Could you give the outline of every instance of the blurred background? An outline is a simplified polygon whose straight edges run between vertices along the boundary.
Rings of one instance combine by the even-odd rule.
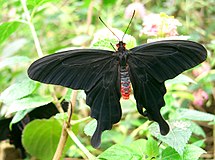
[[[215,138],[215,120],[214,116],[215,108],[215,34],[215,0],[164,0],[160,1],[152,0],[70,0],[14,0],[8,1],[0,0],[0,90],[0,118],[2,122],[0,128],[0,149],[0,159],[7,159],[8,154],[28,159],[52,159],[60,136],[62,121],[67,118],[65,113],[50,112],[49,107],[61,106],[64,100],[73,100],[72,131],[83,145],[84,151],[71,136],[63,155],[69,159],[91,159],[95,157],[102,159],[153,159],[151,158],[166,160],[173,159],[177,160],[214,159],[215,150],[214,146]],[[75,91],[58,86],[47,85],[32,81],[27,76],[27,69],[32,62],[42,56],[54,53],[58,51],[79,48],[100,48],[113,50],[109,43],[117,44],[117,40],[98,19],[99,15],[107,25],[120,37],[126,29],[134,10],[137,11],[124,40],[127,44],[128,49],[145,43],[163,39],[183,39],[198,42],[205,46],[208,52],[208,57],[206,61],[172,80],[166,81],[167,92],[165,96],[166,106],[161,109],[162,114],[172,127],[172,133],[167,139],[157,132],[157,125],[143,117],[137,112],[135,100],[132,94],[129,100],[120,100],[123,112],[121,121],[115,125],[111,131],[107,131],[103,134],[101,147],[97,150],[90,147],[90,138],[95,128],[96,123],[90,116],[90,109],[85,103],[86,94],[82,91]],[[6,154],[6,148],[11,147],[8,142],[15,145],[21,153]],[[48,114],[44,109],[39,112],[33,110],[46,106]],[[9,126],[17,128],[20,133],[9,130]],[[45,126],[38,127],[41,123]],[[5,134],[13,135],[9,137]]]

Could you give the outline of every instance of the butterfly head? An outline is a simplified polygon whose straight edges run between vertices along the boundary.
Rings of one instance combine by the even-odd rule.
[[[117,43],[116,46],[119,52],[120,51],[125,51],[126,50],[125,45],[126,47],[126,43],[122,42],[124,41],[119,41],[118,45]]]

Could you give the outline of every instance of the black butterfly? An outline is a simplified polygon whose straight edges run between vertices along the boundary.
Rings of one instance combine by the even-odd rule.
[[[125,48],[126,44],[119,40],[116,52],[112,51],[97,49],[83,49],[69,50],[46,56],[34,62],[28,69],[28,74],[31,79],[45,83],[59,85],[75,89],[81,89],[85,91],[86,95],[86,102],[91,108],[91,116],[97,120],[97,127],[92,137],[91,142],[92,146],[96,148],[101,144],[101,135],[104,130],[110,130],[113,124],[119,122],[122,114],[120,103],[119,101],[121,96],[125,99],[129,99],[130,89],[130,80],[132,85],[139,113],[147,117],[151,120],[158,122],[161,134],[166,135],[169,131],[169,127],[161,115],[160,112],[161,107],[165,105],[163,96],[167,92],[164,84],[165,80],[173,78],[184,71],[193,67],[199,64],[205,60],[207,56],[207,50],[200,44],[195,42],[183,40],[166,40],[144,44],[128,50]],[[143,108],[145,108],[145,112],[143,112]]]
[[[205,60],[207,56],[207,51],[202,45],[191,41],[179,40],[163,40],[138,46],[126,51],[125,44],[121,41],[117,44],[118,48],[117,52],[97,49],[79,49],[66,51],[46,56],[34,62],[28,69],[28,74],[30,78],[44,83],[60,85],[74,89],[80,89],[85,90],[86,96],[86,102],[91,108],[91,116],[97,120],[97,128],[91,140],[92,146],[97,147],[100,145],[102,131],[111,129],[113,124],[119,122],[122,114],[119,101],[121,96],[120,91],[124,87],[124,92],[123,94],[125,98],[130,93],[124,93],[130,89],[123,84],[129,84],[130,79],[133,88],[138,110],[140,114],[148,116],[151,120],[158,122],[161,134],[166,135],[169,131],[169,126],[162,117],[160,113],[161,107],[165,105],[163,96],[167,92],[163,81],[173,78],[184,71],[193,67],[199,64]],[[142,112],[144,107],[147,112]]]

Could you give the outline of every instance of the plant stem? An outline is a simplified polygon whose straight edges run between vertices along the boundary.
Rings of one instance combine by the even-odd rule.
[[[74,125],[88,120],[92,118],[89,116],[78,120],[73,120],[71,121],[71,125]]]
[[[83,153],[91,160],[95,159],[95,158],[88,150],[79,140],[76,136],[71,130],[67,129],[67,132],[71,138]]]
[[[76,102],[78,91],[77,90],[73,90],[72,92],[71,99],[72,109],[74,112],[75,108],[74,107],[76,106]]]
[[[87,27],[86,32],[89,36],[90,32],[89,34],[90,29],[90,25],[92,21],[93,12],[94,2],[95,1],[91,1],[89,7],[88,6],[87,19]]]
[[[68,129],[70,129],[70,124],[72,113],[72,111],[71,102],[68,107],[68,118],[67,122],[65,121],[64,121],[62,129],[61,135],[56,151],[54,156],[52,160],[60,160],[61,156],[62,156],[63,150],[67,140],[68,136],[67,128]]]
[[[60,160],[61,156],[62,156],[63,150],[67,140],[68,136],[68,134],[66,130],[67,125],[68,124],[64,122],[62,129],[60,140],[57,147],[55,154],[52,160]]]
[[[70,104],[67,111],[68,113],[68,120],[63,123],[63,125],[60,139],[54,156],[52,160],[60,160],[61,156],[62,156],[63,150],[67,140],[69,134],[70,137],[79,148],[90,160],[95,159],[95,158],[88,150],[79,140],[76,136],[71,129],[71,122],[73,106],[71,105],[74,105],[76,100],[77,95],[77,91],[73,92],[71,98]],[[60,106],[62,105],[60,104],[59,104]],[[88,116],[87,118],[89,118]]]
[[[76,136],[70,129],[71,126],[69,125],[71,120],[72,113],[72,109],[71,104],[70,107],[68,109],[68,117],[69,117],[67,122],[64,122],[62,130],[61,136],[57,149],[53,158],[53,160],[60,160],[64,147],[66,143],[66,141],[69,135],[75,143],[83,152],[89,159],[95,159],[95,158],[88,150],[79,140]],[[31,21],[31,16],[29,12],[26,4],[26,0],[20,0],[26,17],[27,23],[29,25],[33,38],[37,52],[39,57],[43,57],[43,54],[39,40],[37,36],[35,28],[32,22]],[[75,97],[77,94],[78,93],[75,93]],[[61,106],[60,108],[62,109]],[[62,110],[61,112],[63,112]]]
[[[67,133],[68,133],[70,137],[73,141],[79,148],[88,158],[88,159],[92,160],[95,159],[94,155],[91,154],[85,146],[81,143],[77,137],[70,128],[65,128],[67,129]],[[72,93],[71,100],[71,104],[74,105],[71,109],[74,110],[75,104],[76,106],[77,91],[78,90],[73,90]],[[72,121],[69,121],[68,124],[72,124],[70,122]],[[90,117],[85,118],[87,119]]]
[[[53,99],[54,99],[53,103],[54,103],[57,109],[60,113],[64,113],[64,111],[61,105],[61,104],[58,99],[55,93],[55,91],[53,91],[52,94]]]
[[[37,36],[35,28],[32,22],[31,21],[31,17],[26,4],[26,0],[20,0],[25,14],[26,18],[27,21],[31,31],[35,45],[37,52],[37,53],[39,57],[43,57],[43,55],[39,40]]]

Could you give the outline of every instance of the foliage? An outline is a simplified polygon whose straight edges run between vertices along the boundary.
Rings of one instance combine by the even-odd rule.
[[[171,131],[167,136],[163,136],[158,133],[158,127],[156,123],[152,123],[137,113],[135,101],[132,94],[129,101],[121,100],[123,112],[122,120],[110,131],[106,131],[102,137],[102,145],[97,151],[90,146],[90,137],[95,129],[95,120],[86,117],[90,115],[89,109],[85,103],[85,94],[80,91],[75,98],[76,105],[73,109],[72,127],[75,134],[87,150],[99,159],[127,159],[148,160],[153,158],[158,159],[192,160],[203,159],[207,149],[210,144],[204,141],[205,137],[209,137],[211,132],[215,129],[208,131],[208,128],[213,128],[215,119],[213,105],[214,107],[215,55],[215,24],[213,23],[215,15],[214,0],[198,0],[191,1],[187,0],[163,1],[142,1],[136,2],[119,0],[115,1],[92,1],[88,0],[80,1],[36,0],[22,0],[6,1],[0,0],[1,15],[0,36],[0,118],[13,117],[11,126],[19,121],[35,108],[52,102],[57,105],[65,99],[70,100],[74,92],[58,86],[44,85],[29,79],[26,74],[28,66],[41,55],[41,48],[44,55],[67,49],[94,47],[104,49],[114,50],[110,43],[115,47],[118,40],[103,25],[98,19],[100,15],[108,26],[114,26],[113,31],[121,38],[128,24],[130,15],[136,10],[136,15],[124,39],[128,49],[147,42],[165,38],[189,39],[202,43],[208,49],[208,57],[207,61],[191,70],[173,79],[166,82],[167,92],[165,96],[166,106],[160,111],[170,124]],[[57,146],[60,135],[63,120],[68,117],[61,113],[48,120],[35,120],[26,125],[22,135],[22,142],[30,157],[35,157],[39,159],[51,159]],[[85,152],[69,139],[65,149],[64,155],[68,157],[87,158],[88,156]],[[152,24],[146,21],[152,14],[158,20],[156,24]],[[159,30],[153,30],[155,25]]]
[[[60,123],[56,120],[52,118],[48,120],[35,120],[31,123],[25,127],[23,134],[22,142],[28,153],[29,153],[34,156],[35,156],[40,159],[47,160],[52,159],[52,157],[53,157],[58,144],[59,138],[60,140],[60,135],[62,128]],[[69,146],[70,144],[71,146],[71,139],[69,139],[65,148],[65,150],[68,150]],[[42,129],[42,133],[41,131]]]

